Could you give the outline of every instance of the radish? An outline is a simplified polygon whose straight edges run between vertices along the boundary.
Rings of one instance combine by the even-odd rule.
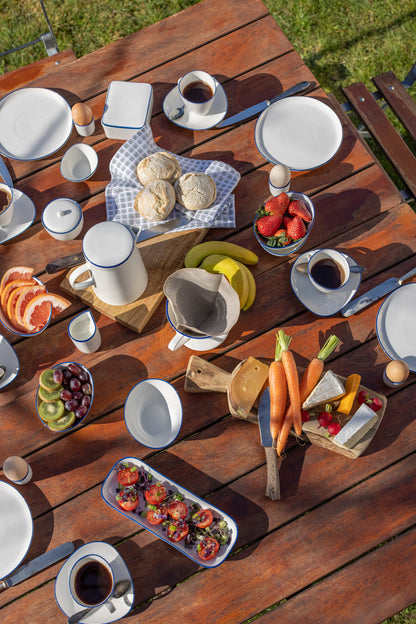
[[[332,421],[332,414],[326,411],[323,411],[319,413],[318,417],[318,421],[320,425],[320,426],[327,427]]]
[[[338,423],[330,423],[327,428],[330,435],[337,435],[341,429],[341,425]]]
[[[310,415],[308,411],[306,410],[301,410],[301,414],[302,422],[308,422],[310,419]]]

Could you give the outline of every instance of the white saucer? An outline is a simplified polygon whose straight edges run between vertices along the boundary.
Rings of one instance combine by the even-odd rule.
[[[1,528],[0,535],[0,578],[4,578],[9,574],[19,565],[26,555],[32,540],[33,532],[33,519],[28,504],[20,493],[15,487],[5,482],[0,481],[0,524]]]
[[[385,352],[392,360],[399,359],[405,361],[408,365],[410,371],[416,372],[416,317],[415,313],[416,303],[416,283],[410,283],[402,286],[393,291],[384,301],[381,305],[378,312],[376,322],[376,327],[377,337],[381,346]]]
[[[35,218],[36,210],[33,202],[26,194],[19,190],[14,188],[13,190],[14,200],[13,218],[10,224],[4,227],[0,227],[0,244],[8,241],[19,235],[31,226]]]
[[[0,389],[2,389],[14,380],[18,374],[20,369],[20,366],[18,358],[14,349],[4,337],[0,333],[0,365],[5,366],[6,370],[6,374],[0,380]]]
[[[121,619],[130,611],[134,601],[134,591],[133,582],[128,569],[122,558],[114,547],[104,542],[90,542],[77,549],[66,561],[61,568],[56,578],[55,585],[55,598],[58,605],[68,618],[80,611],[82,611],[82,607],[72,598],[69,585],[69,579],[71,570],[75,563],[81,558],[87,555],[96,554],[102,556],[111,566],[113,573],[115,582],[125,579],[130,578],[131,582],[131,586],[126,595],[119,598],[112,598],[111,600],[115,608],[114,614],[110,612],[106,605],[101,605],[100,609],[80,620],[80,624],[106,624]]]
[[[228,101],[224,89],[220,83],[216,81],[217,86],[215,98],[209,113],[205,115],[199,115],[192,111],[187,111],[186,106],[183,116],[176,120],[170,119],[169,115],[171,111],[183,105],[183,101],[180,95],[178,86],[175,86],[166,96],[163,103],[163,110],[167,118],[173,123],[181,127],[194,130],[203,130],[211,128],[217,125],[226,115],[228,107]]]
[[[292,266],[290,278],[291,285],[294,292],[303,305],[316,315],[324,317],[331,316],[339,312],[352,298],[355,294],[361,282],[361,272],[357,273],[350,273],[350,279],[343,287],[332,293],[326,294],[316,289],[311,282],[307,274],[301,272],[296,269],[296,265],[307,261],[316,250],[311,250],[300,255]],[[349,255],[343,254],[351,267],[357,264]]]

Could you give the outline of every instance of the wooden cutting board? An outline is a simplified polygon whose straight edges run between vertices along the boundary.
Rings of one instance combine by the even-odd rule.
[[[197,229],[183,232],[169,233],[149,239],[137,244],[142,256],[149,278],[148,285],[142,296],[136,301],[124,306],[114,306],[104,303],[96,296],[91,287],[84,290],[76,290],[72,288],[68,278],[74,268],[69,271],[60,285],[65,292],[80,299],[86,304],[101,313],[139,333],[142,331],[164,297],[163,286],[166,279],[170,274],[183,267],[185,255],[193,246],[201,242],[206,235],[207,229]],[[86,276],[80,276],[79,281],[86,278]]]

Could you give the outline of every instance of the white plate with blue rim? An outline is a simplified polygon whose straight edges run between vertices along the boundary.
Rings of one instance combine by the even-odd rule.
[[[290,169],[296,171],[303,171],[313,169],[321,166],[333,158],[342,143],[343,133],[341,121],[333,110],[327,105],[315,98],[302,96],[292,96],[278,101],[267,107],[258,118],[255,128],[255,140],[256,146],[261,155],[269,162],[273,164],[284,164]]]
[[[131,585],[128,591],[125,595],[118,598],[110,598],[115,609],[112,614],[105,604],[102,604],[99,609],[79,620],[80,624],[108,624],[124,617],[128,614],[132,607],[134,600],[134,588],[130,573],[122,557],[114,547],[104,542],[97,542],[86,543],[79,548],[65,561],[58,574],[55,581],[55,598],[58,605],[68,618],[82,610],[80,604],[75,601],[71,593],[70,586],[70,573],[75,563],[80,559],[88,555],[95,554],[101,556],[110,564],[113,574],[115,582],[126,579],[130,579]]]
[[[2,389],[12,382],[18,375],[20,368],[19,360],[14,349],[8,341],[0,333],[0,365],[6,369],[4,375],[0,370],[0,390]]]
[[[305,307],[318,316],[327,317],[338,313],[353,297],[357,291],[361,282],[361,272],[354,273],[350,272],[350,278],[346,284],[335,291],[328,294],[324,293],[316,288],[311,282],[307,273],[302,272],[297,269],[297,265],[308,262],[310,258],[318,249],[305,252],[298,257],[292,266],[290,277],[291,285],[294,293]],[[344,253],[343,254],[351,267],[357,265],[354,259]]]
[[[10,574],[23,560],[27,553],[33,537],[33,519],[28,504],[16,488],[0,480],[0,578],[3,578]]]
[[[410,371],[416,372],[416,283],[410,283],[399,287],[395,290],[384,300],[379,309],[376,321],[376,331],[378,340],[385,353],[393,360],[399,359],[405,361],[408,365]]]
[[[216,80],[216,92],[212,106],[208,113],[203,115],[199,115],[193,111],[189,111],[185,106],[183,115],[177,119],[172,119],[170,116],[174,110],[182,106],[183,102],[177,85],[167,94],[163,102],[163,111],[167,118],[173,123],[183,128],[195,130],[203,130],[211,128],[217,125],[226,115],[228,107],[227,97],[221,84]]]
[[[36,211],[33,201],[23,192],[13,187],[14,207],[12,221],[6,226],[0,227],[0,244],[4,243],[16,237],[28,229],[32,224],[35,219]]]
[[[0,155],[17,160],[30,161],[47,157],[62,147],[70,137],[73,125],[70,106],[64,98],[53,90],[42,88],[22,88],[13,91],[4,96],[0,101]]]

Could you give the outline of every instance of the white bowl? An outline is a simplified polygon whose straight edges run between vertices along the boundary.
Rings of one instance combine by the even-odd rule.
[[[175,440],[180,430],[182,422],[182,406],[180,398],[175,388],[169,383],[160,379],[146,379],[135,385],[130,392],[125,402],[124,413],[125,424],[130,434],[139,442],[148,448],[162,448],[167,446]]]
[[[74,200],[62,197],[51,201],[45,207],[42,213],[41,218],[42,225],[49,235],[58,240],[62,241],[66,241],[74,239],[80,234],[84,223],[82,210],[80,205]]]
[[[87,144],[79,143],[71,146],[64,154],[61,161],[60,170],[63,177],[72,182],[79,182],[84,181],[91,177],[97,169],[98,163],[98,157],[94,148]]]
[[[303,245],[311,232],[315,219],[315,213],[314,206],[310,198],[303,193],[295,192],[287,192],[289,197],[294,200],[301,200],[305,202],[312,216],[312,220],[307,225],[306,233],[304,237],[284,247],[272,247],[266,244],[267,239],[256,232],[256,222],[259,217],[256,215],[253,225],[254,234],[261,247],[270,254],[276,256],[285,256],[298,251]]]
[[[0,389],[4,388],[16,378],[18,374],[20,369],[20,365],[19,360],[15,351],[11,344],[0,334],[0,365],[4,366],[6,370],[5,374],[0,380]]]

